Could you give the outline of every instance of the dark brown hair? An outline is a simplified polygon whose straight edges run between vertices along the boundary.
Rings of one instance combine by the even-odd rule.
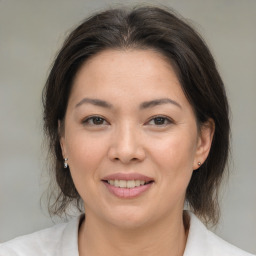
[[[108,49],[151,49],[161,53],[175,68],[184,92],[194,110],[199,128],[211,118],[215,123],[215,132],[209,155],[205,162],[198,170],[194,171],[186,193],[186,200],[195,213],[207,222],[217,223],[219,210],[217,197],[219,185],[223,175],[229,152],[229,109],[224,87],[213,58],[205,43],[197,33],[183,19],[178,17],[170,10],[147,6],[130,9],[124,8],[107,10],[88,18],[72,31],[65,41],[54,62],[45,86],[43,94],[44,116],[44,124],[45,132],[49,142],[50,152],[54,161],[53,170],[59,190],[51,191],[55,198],[50,205],[50,211],[55,214],[62,214],[71,202],[76,204],[79,209],[81,205],[81,199],[74,185],[68,168],[64,170],[63,159],[59,141],[58,122],[64,119],[68,101],[74,77],[83,63],[89,58],[102,51]]]

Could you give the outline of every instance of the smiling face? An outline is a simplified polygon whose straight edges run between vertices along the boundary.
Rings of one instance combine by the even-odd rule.
[[[85,63],[76,75],[68,103],[61,143],[63,157],[67,158],[72,177],[77,190],[84,202],[87,219],[95,219],[118,226],[135,227],[149,224],[176,216],[181,216],[187,187],[194,169],[198,169],[198,162],[204,162],[209,151],[212,137],[213,129],[205,128],[199,134],[194,113],[182,90],[181,86],[173,69],[160,54],[150,50],[106,50],[93,57]]]

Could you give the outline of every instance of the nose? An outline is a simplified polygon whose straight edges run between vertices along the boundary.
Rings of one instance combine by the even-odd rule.
[[[139,129],[130,124],[125,124],[127,125],[122,125],[122,126],[115,130],[110,148],[108,154],[109,158],[113,161],[119,161],[124,164],[128,164],[132,162],[140,162],[144,160],[146,155],[145,150],[143,146],[142,136],[141,135]]]

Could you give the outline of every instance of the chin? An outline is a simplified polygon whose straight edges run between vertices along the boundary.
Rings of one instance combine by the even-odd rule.
[[[148,216],[148,211],[140,209],[137,207],[132,206],[134,207],[128,206],[130,207],[118,207],[122,209],[119,209],[114,212],[116,213],[111,212],[110,216],[105,216],[106,219],[108,219],[108,222],[115,226],[120,228],[123,229],[130,229],[139,228],[145,226],[149,222],[150,216]]]

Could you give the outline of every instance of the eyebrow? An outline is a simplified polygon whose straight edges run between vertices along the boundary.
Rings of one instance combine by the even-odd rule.
[[[144,102],[140,104],[140,109],[144,109],[160,105],[165,104],[171,104],[175,105],[180,108],[182,109],[181,105],[177,102],[169,98],[160,98],[162,99],[157,99],[150,101]]]
[[[169,98],[160,98],[162,99],[157,99],[149,101],[144,102],[140,104],[139,109],[144,109],[149,108],[160,105],[165,104],[172,104],[182,109],[181,105],[177,102]],[[75,108],[87,103],[106,108],[113,108],[113,105],[103,100],[97,99],[87,98],[83,98],[81,101],[76,104]]]
[[[81,101],[76,104],[75,108],[76,108],[82,105],[83,104],[88,103],[93,104],[93,105],[102,107],[107,108],[111,108],[113,107],[112,104],[109,103],[105,101],[98,99],[87,98],[83,98]]]

